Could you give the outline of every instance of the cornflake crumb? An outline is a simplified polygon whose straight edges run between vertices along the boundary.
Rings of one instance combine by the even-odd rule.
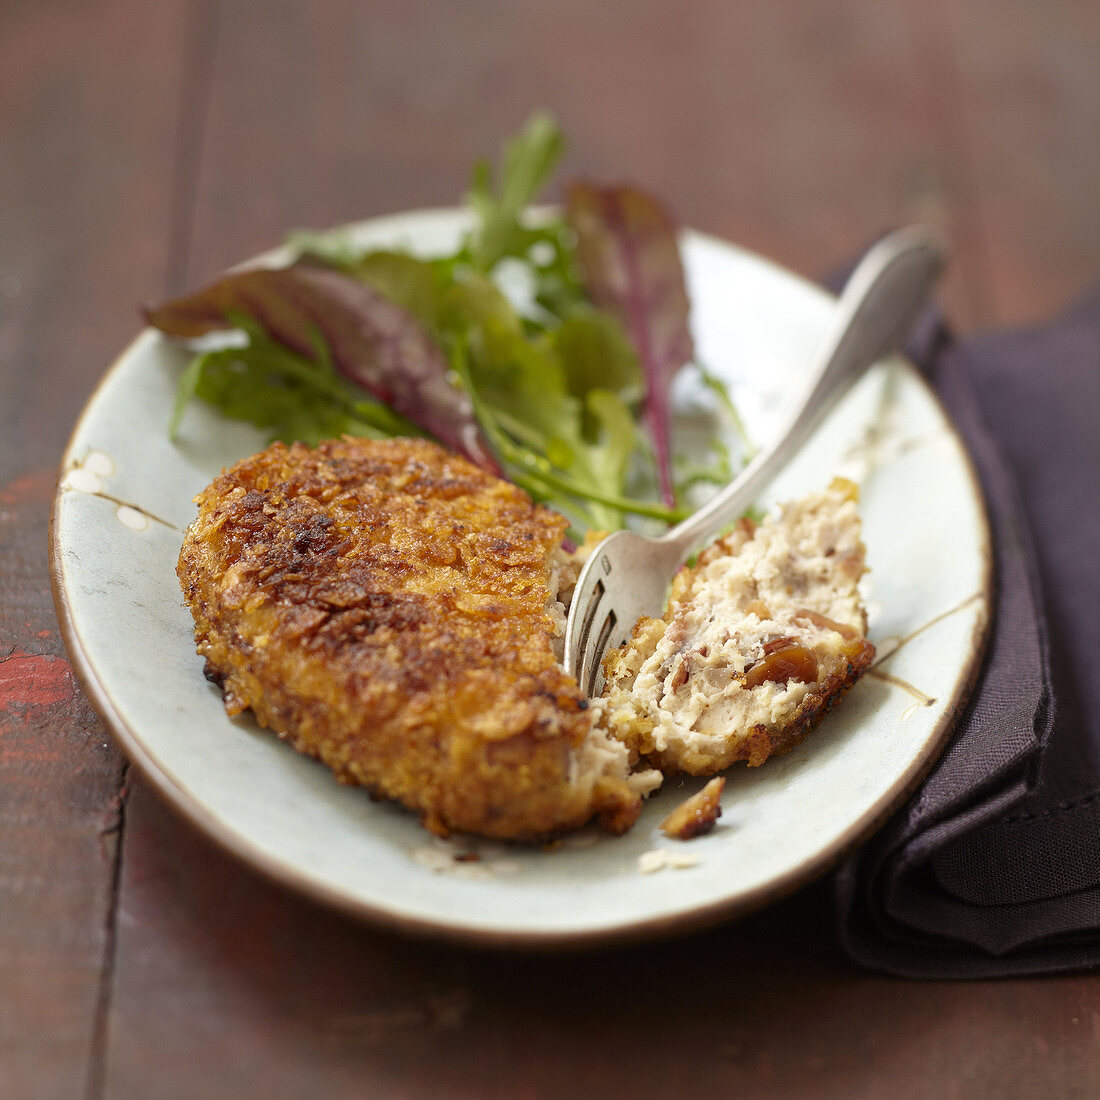
[[[660,825],[660,830],[672,839],[688,840],[711,831],[721,813],[720,797],[724,789],[725,777],[716,777],[708,782],[702,789],[689,797],[672,811]]]
[[[410,850],[410,857],[415,864],[431,872],[468,880],[484,880],[518,874],[523,870],[522,862],[506,855],[507,850],[504,846],[486,842],[480,844],[450,839],[436,838],[431,844],[418,847]]]
[[[450,869],[455,865],[454,857],[448,852],[429,846],[422,846],[412,850],[410,854],[414,863],[430,871],[441,873]]]
[[[591,848],[598,844],[601,838],[595,830],[588,828],[568,835],[560,839],[557,846],[562,848],[574,850],[582,850]]]
[[[642,853],[638,858],[638,871],[643,874],[651,874],[667,868],[676,869],[685,869],[696,866],[699,862],[699,856],[686,852],[675,852],[665,849],[655,849]]]

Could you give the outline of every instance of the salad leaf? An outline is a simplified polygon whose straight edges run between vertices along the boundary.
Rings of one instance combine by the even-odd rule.
[[[305,257],[285,269],[251,269],[230,274],[194,293],[145,312],[149,323],[171,336],[187,339],[238,327],[232,317],[249,317],[272,341],[305,358],[318,358],[318,339],[323,340],[337,371],[403,416],[492,473],[502,472],[479,430],[468,395],[450,383],[448,362],[436,342],[408,312],[367,283]]]
[[[468,199],[475,223],[456,251],[428,259],[393,249],[363,249],[348,231],[294,234],[288,242],[300,258],[286,269],[240,271],[146,314],[165,333],[183,339],[237,328],[245,333],[246,344],[198,353],[179,380],[172,432],[191,398],[206,400],[228,416],[252,422],[286,440],[353,434],[391,436],[423,432],[524,487],[532,496],[573,518],[578,539],[586,526],[614,531],[632,514],[671,523],[686,515],[676,498],[698,483],[728,481],[731,463],[715,419],[704,417],[676,462],[676,481],[668,467],[668,386],[681,364],[692,356],[686,302],[673,225],[655,201],[627,188],[574,187],[567,212],[529,209],[565,148],[562,136],[550,115],[534,115],[521,134],[506,146],[495,170],[486,162],[477,165]],[[649,433],[637,422],[644,405]],[[717,380],[704,380],[722,398]]]
[[[567,217],[577,236],[576,255],[590,302],[616,316],[628,332],[642,365],[646,381],[645,413],[654,449],[662,498],[671,507],[676,501],[670,457],[669,390],[676,372],[693,357],[693,344],[688,325],[689,306],[674,224],[662,206],[653,198],[630,187],[600,187],[577,182],[568,189]]]
[[[490,417],[498,431],[506,434],[511,442],[543,458],[536,468],[546,473],[552,466],[575,481],[577,487],[589,491],[616,491],[622,487],[615,482],[612,471],[593,470],[586,448],[584,397],[570,392],[566,372],[549,339],[527,336],[522,320],[502,293],[485,280],[478,279],[455,288],[466,325],[460,337],[467,358],[467,385],[480,396],[480,417]],[[621,516],[609,517],[598,508],[602,523],[608,520],[613,528],[621,525]],[[590,508],[589,522],[597,522]]]
[[[490,436],[505,460],[505,471],[513,477],[522,466],[533,495],[566,511],[582,512],[590,524],[611,530],[622,527],[624,510],[595,500],[595,495],[625,497],[626,470],[639,441],[629,404],[641,398],[642,382],[636,355],[616,319],[582,303],[570,305],[562,321],[548,316],[545,324],[522,315],[487,273],[398,253],[368,252],[348,264],[350,269],[415,315],[446,350],[462,346],[468,387],[478,390],[478,420],[490,418],[498,436]],[[570,492],[544,479],[552,468],[569,480]]]
[[[740,440],[743,453],[743,461],[746,463],[754,457],[759,449],[750,436],[743,419],[726,385],[718,376],[713,374],[702,365],[697,363],[696,366],[701,380],[705,387],[717,397],[721,407],[726,413]]]
[[[504,256],[522,256],[539,237],[521,224],[521,215],[541,191],[560,158],[564,148],[564,139],[553,118],[546,113],[536,113],[527,123],[523,131],[505,146],[503,158],[496,180],[487,160],[475,164],[472,187],[466,198],[478,219],[478,227],[470,236],[466,246],[472,264],[481,271],[490,271]]]
[[[367,398],[358,388],[337,375],[322,344],[316,359],[306,359],[272,340],[246,315],[231,314],[232,322],[249,336],[244,347],[225,347],[196,355],[180,377],[168,435],[174,439],[187,404],[196,397],[216,406],[225,417],[246,421],[289,443],[297,439],[313,445],[323,438],[354,434],[377,437],[418,434],[415,425],[384,405]]]
[[[619,396],[609,390],[596,388],[588,391],[585,402],[585,429],[583,433],[582,462],[593,482],[614,485],[622,492],[626,482],[629,467],[637,442],[636,422],[628,406]],[[621,518],[605,505],[594,526],[607,530],[613,530],[622,526]]]
[[[581,397],[595,389],[609,390],[618,394],[630,405],[640,402],[644,394],[644,383],[637,355],[618,322],[610,315],[585,304],[578,304],[568,310],[559,325],[548,333],[551,345],[563,367],[569,392]]]
[[[406,310],[431,332],[438,330],[444,308],[444,289],[446,280],[435,264],[402,252],[386,250],[374,250],[359,255],[348,267],[349,274],[372,286],[386,297]]]
[[[554,505],[567,514],[580,514],[588,528],[613,529],[621,528],[623,514],[636,514],[669,523],[685,518],[686,512],[641,498],[627,496],[614,481],[616,464],[621,470],[630,459],[637,435],[632,417],[624,405],[620,416],[613,406],[620,399],[606,391],[606,400],[589,395],[594,413],[605,430],[587,438],[577,427],[580,403],[558,386],[548,390],[522,384],[514,391],[505,384],[494,394],[491,383],[483,393],[477,381],[488,373],[472,364],[480,355],[478,349],[458,343],[452,363],[473,400],[481,424],[506,464],[507,476],[537,499]],[[540,364],[545,381],[552,379],[553,362],[549,357]],[[541,350],[533,348],[523,373],[531,366]],[[583,537],[584,527],[571,533]]]
[[[487,275],[507,260],[519,261],[533,281],[533,302],[551,321],[560,318],[568,308],[585,300],[573,256],[574,235],[560,213],[547,210],[533,212],[528,208],[535,201],[559,161],[565,146],[564,138],[554,118],[545,112],[533,114],[520,134],[505,146],[495,173],[486,160],[476,163],[467,202],[477,221],[455,260]]]

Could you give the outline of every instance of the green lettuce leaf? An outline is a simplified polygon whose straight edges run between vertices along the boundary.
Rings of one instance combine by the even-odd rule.
[[[477,269],[488,272],[505,256],[523,256],[540,237],[522,224],[521,217],[528,206],[535,200],[557,165],[564,149],[564,139],[554,119],[546,113],[537,113],[531,117],[520,134],[505,146],[501,164],[495,176],[487,160],[475,164],[472,185],[466,199],[479,223],[465,244],[470,260]]]
[[[337,371],[381,402],[487,470],[498,474],[501,470],[479,430],[469,398],[449,381],[449,365],[438,344],[410,313],[365,282],[306,257],[283,269],[255,269],[232,273],[203,288],[146,312],[148,322],[170,336],[187,339],[237,327],[230,318],[244,315],[272,341],[307,359],[317,359],[318,340],[325,346]]]
[[[306,359],[269,339],[247,316],[233,315],[234,323],[250,336],[247,345],[207,351],[193,358],[179,380],[169,433],[175,439],[185,408],[194,397],[210,403],[228,418],[248,422],[287,442],[299,440],[315,445],[320,439],[352,434],[380,437],[418,434],[416,426],[383,404],[370,400],[336,374],[322,349],[315,360]]]

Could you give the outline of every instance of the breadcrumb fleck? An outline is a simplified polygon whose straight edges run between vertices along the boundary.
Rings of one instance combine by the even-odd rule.
[[[720,798],[726,782],[724,777],[716,777],[708,782],[703,788],[686,799],[669,814],[660,825],[660,830],[672,839],[687,840],[711,832],[721,812]]]
[[[655,849],[642,853],[638,858],[638,871],[643,874],[651,874],[666,869],[686,869],[699,865],[700,859],[696,854],[689,852],[676,852],[666,849]]]

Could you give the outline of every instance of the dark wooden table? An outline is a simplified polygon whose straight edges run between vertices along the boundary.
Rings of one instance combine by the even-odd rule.
[[[186,287],[279,240],[287,230],[456,200],[474,156],[491,150],[537,105],[554,109],[572,140],[566,170],[642,182],[667,199],[683,221],[738,241],[808,275],[822,272],[884,228],[916,218],[943,223],[955,244],[944,300],[958,329],[1046,318],[1100,271],[1100,7],[1095,0],[901,0],[855,3],[616,0],[329,0],[304,4],[285,0],[5,0],[0,7],[0,1031],[0,1097],[571,1097],[575,1096],[1084,1097],[1100,1096],[1100,978],[1088,975],[971,984],[906,982],[860,971],[836,947],[826,883],[731,926],[657,945],[570,957],[507,955],[414,942],[353,923],[266,883],[171,814],[125,762],[72,678],[53,615],[45,553],[48,507],[66,435],[98,377],[139,325],[134,305]]]

